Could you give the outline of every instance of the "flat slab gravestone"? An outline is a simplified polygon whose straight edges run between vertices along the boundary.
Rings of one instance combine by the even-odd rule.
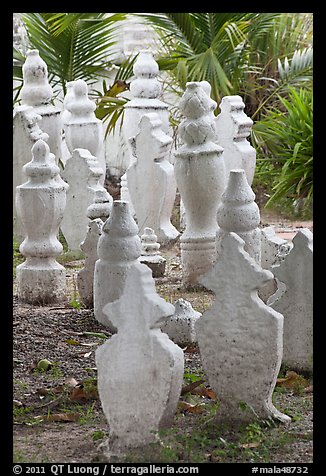
[[[283,359],[283,363],[292,369],[311,372],[313,369],[313,233],[308,229],[301,229],[295,236],[292,241],[293,247],[290,252],[279,265],[273,268],[274,275],[280,282],[285,284],[285,290],[281,295],[277,292],[269,298],[268,303],[272,308],[284,315]]]
[[[200,282],[215,293],[215,299],[212,307],[203,313],[196,323],[195,327],[203,366],[211,386],[218,396],[221,403],[216,416],[218,420],[246,422],[250,420],[272,418],[283,422],[290,421],[290,417],[277,410],[272,403],[272,395],[282,360],[283,316],[266,305],[259,298],[257,294],[258,289],[273,277],[272,272],[262,269],[244,249],[245,242],[234,233],[227,233],[221,242],[221,254],[211,270],[200,278]]]

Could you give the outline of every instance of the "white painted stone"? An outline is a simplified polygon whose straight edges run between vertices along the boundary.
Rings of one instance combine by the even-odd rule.
[[[61,119],[63,128],[65,128],[65,126],[69,121],[71,117],[71,113],[68,108],[72,102],[76,101],[75,100],[74,87],[75,81],[70,81],[66,83],[66,93],[64,97],[63,104],[63,109],[61,115]]]
[[[127,177],[129,193],[136,215],[140,233],[147,227],[154,229],[159,241],[162,245],[177,238],[179,234],[178,230],[173,226],[170,220],[175,199],[176,191],[176,185],[173,166],[167,159],[168,148],[172,141],[172,139],[162,131],[162,123],[159,117],[156,113],[150,113],[143,116],[139,124],[139,132],[132,140],[133,154],[137,159],[128,169],[126,173]]]
[[[181,346],[192,344],[197,342],[195,327],[196,321],[200,318],[202,314],[194,310],[190,302],[189,302],[181,298],[174,303],[175,309],[175,314],[164,320],[161,326],[161,330],[167,334],[172,341]]]
[[[219,227],[216,238],[216,242],[217,256],[219,256],[221,241],[226,233],[233,232],[239,235],[245,242],[245,249],[249,254],[259,265],[261,261],[261,241],[259,225],[260,221],[260,215],[258,206],[255,202],[255,195],[247,181],[244,169],[236,169],[230,171],[228,182],[227,186],[222,196],[222,200],[217,212],[217,221]]]
[[[28,178],[27,182],[17,187],[16,202],[17,211],[22,221],[26,233],[26,237],[20,246],[20,251],[27,260],[17,267],[17,276],[18,298],[24,302],[39,304],[51,303],[65,299],[66,285],[65,268],[58,263],[55,258],[62,251],[63,247],[57,239],[60,223],[65,209],[67,184],[60,178],[59,168],[55,163],[55,158],[50,152],[47,143],[40,139],[34,145],[32,149],[32,160],[24,166],[24,172]]]
[[[176,151],[174,169],[177,184],[186,212],[186,228],[181,237],[181,254],[183,274],[183,284],[187,286],[198,286],[197,278],[211,267],[216,257],[215,239],[217,230],[216,213],[226,184],[224,163],[222,157],[222,148],[213,142],[215,135],[215,129],[212,114],[217,104],[209,97],[199,82],[190,82],[179,104],[179,108],[186,118],[179,126],[179,134],[185,144]]]
[[[47,141],[49,136],[40,129],[39,124],[41,120],[41,116],[35,113],[33,107],[24,105],[26,106],[19,106],[14,108],[13,117],[13,229],[15,237],[21,242],[25,236],[20,217],[17,216],[16,205],[16,187],[24,183],[27,179],[23,169],[24,165],[31,161],[32,157],[32,153],[31,151],[34,144],[40,139]]]
[[[284,315],[283,359],[283,363],[293,369],[307,371],[312,371],[313,367],[313,233],[308,229],[301,229],[295,236],[292,241],[294,246],[290,252],[279,265],[274,267],[273,271],[278,280],[285,284],[286,288],[282,295],[275,294],[268,300],[268,304],[276,310]]]
[[[247,138],[250,136],[253,123],[252,119],[244,113],[245,104],[240,96],[236,95],[234,96],[224,96],[219,106],[221,111],[219,115],[215,118],[216,134],[217,143],[223,147],[223,155],[227,176],[232,169],[245,169],[247,180],[251,187],[255,171],[256,161],[256,151],[251,145]]]
[[[152,275],[155,279],[155,277],[160,277],[164,276],[166,263],[166,258],[162,257],[159,251],[160,245],[157,241],[157,236],[152,228],[146,227],[145,226],[143,235],[141,235],[141,242],[142,248],[141,255],[139,259],[140,262],[147,265],[152,271]]]
[[[48,143],[50,150],[55,156],[57,165],[61,159],[61,144],[62,140],[61,119],[61,110],[57,107],[51,104],[53,93],[52,88],[48,81],[48,70],[45,61],[40,57],[37,49],[27,50],[26,59],[22,69],[23,73],[23,86],[20,94],[23,105],[32,106],[35,113],[41,115],[41,120],[39,125],[42,131],[48,134]]]
[[[138,233],[138,227],[130,212],[128,203],[120,200],[114,200],[112,210],[109,219],[104,223],[98,245],[98,259],[95,265],[94,280],[94,311],[95,317],[98,321],[107,326],[110,332],[116,332],[116,328],[111,321],[109,316],[103,312],[104,306],[108,303],[118,300],[122,295],[128,273],[131,267],[145,266],[139,263],[138,259],[141,254],[141,243]]]
[[[273,272],[273,268],[281,262],[290,251],[292,247],[292,243],[279,237],[276,233],[273,226],[261,228],[261,265],[263,269],[267,269]],[[278,287],[275,277],[273,280],[265,284],[258,292],[259,297],[266,303],[269,297],[276,292]]]
[[[99,237],[101,236],[103,223],[106,221],[110,214],[112,206],[112,198],[108,192],[104,189],[95,191],[95,201],[87,209],[87,215],[90,220],[85,240],[81,243],[80,248],[83,252],[85,257],[84,267],[77,273],[77,285],[80,298],[84,305],[88,308],[93,308],[94,303],[93,300],[94,276],[95,264],[98,258],[97,248]]]
[[[88,149],[92,155],[96,157],[103,172],[100,178],[101,185],[104,184],[106,168],[103,141],[104,137],[102,121],[96,118],[95,113],[96,106],[94,102],[88,98],[87,82],[81,79],[74,82],[73,87],[73,94],[68,98],[67,109],[70,113],[70,117],[66,116],[65,120],[67,121],[64,125],[65,137],[66,143],[71,155],[72,155],[75,148]]]
[[[120,298],[104,306],[104,312],[118,329],[118,333],[96,350],[96,362],[98,373],[98,388],[103,410],[109,424],[109,438],[102,447],[106,456],[122,454],[130,449],[143,446],[158,440],[157,435],[159,428],[171,425],[177,406],[182,384],[184,367],[182,350],[169,339],[159,328],[158,320],[173,314],[174,307],[156,294],[154,282],[148,267],[139,263],[130,267],[127,273],[124,287],[120,292]]]
[[[221,254],[211,270],[204,276],[200,278],[200,282],[215,293],[215,301],[211,308],[203,313],[202,317],[197,320],[195,327],[203,366],[210,385],[217,394],[221,403],[217,415],[218,419],[229,421],[235,420],[242,421],[271,418],[285,422],[291,419],[277,410],[272,403],[272,394],[281,364],[282,354],[283,316],[264,304],[257,295],[258,288],[274,277],[271,272],[263,269],[249,255],[244,249],[245,242],[234,233],[228,233],[223,238],[221,245]],[[245,403],[246,410],[242,409]]]
[[[88,224],[87,209],[94,201],[97,190],[104,190],[100,182],[103,172],[97,159],[87,149],[75,149],[72,156],[67,161],[62,176],[69,185],[69,189],[67,193],[67,203],[63,219],[61,225],[62,232],[67,242],[69,250],[74,251],[79,251],[81,243],[86,236]]]
[[[134,163],[136,159],[133,154],[133,149],[130,143],[130,139],[136,136],[139,131],[139,123],[144,115],[150,113],[157,113],[162,123],[162,128],[165,133],[171,135],[170,129],[169,118],[168,105],[159,99],[162,93],[161,85],[158,79],[159,67],[153,56],[152,50],[140,50],[133,67],[134,78],[130,84],[130,91],[131,99],[124,105],[124,118],[122,126],[122,132],[129,149],[129,157],[127,160],[127,168]],[[129,199],[125,195],[123,199]],[[127,182],[124,186],[128,187]],[[133,203],[134,208],[137,205]]]

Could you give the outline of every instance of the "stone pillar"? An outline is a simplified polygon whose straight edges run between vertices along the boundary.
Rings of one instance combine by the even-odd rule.
[[[97,190],[105,190],[100,183],[100,180],[103,175],[103,171],[96,157],[92,155],[87,149],[75,149],[72,156],[67,161],[62,176],[69,185],[69,189],[67,193],[67,204],[61,226],[61,230],[67,242],[70,251],[79,251],[81,243],[86,236],[88,224],[87,209],[94,201]]]
[[[301,229],[295,236],[292,241],[294,246],[290,252],[279,265],[273,268],[274,275],[280,282],[285,284],[286,288],[282,294],[277,293],[269,298],[268,303],[275,310],[283,313],[284,317],[283,356],[283,363],[294,370],[311,372],[313,369],[313,235],[309,229]]]
[[[244,249],[245,242],[234,233],[226,233],[221,244],[221,254],[210,271],[200,278],[200,282],[215,293],[215,302],[195,323],[196,332],[203,366],[210,385],[216,393],[221,403],[216,418],[229,423],[233,421],[245,422],[251,420],[272,418],[284,422],[290,421],[290,417],[279,412],[272,403],[272,396],[282,359],[283,316],[264,304],[258,297],[257,290],[274,277],[271,272],[263,269],[249,255]]]
[[[158,321],[174,313],[174,306],[157,295],[153,278],[147,266],[138,263],[129,267],[125,277],[125,282],[118,299],[105,305],[103,311],[117,328],[119,332],[96,350],[96,364],[98,371],[98,387],[101,404],[109,425],[109,438],[101,447],[107,457],[122,454],[130,449],[140,447],[158,441],[158,429],[172,425],[180,394],[183,379],[184,363],[183,351],[160,330]],[[122,258],[117,246],[114,251]],[[115,225],[112,220],[111,229]],[[125,207],[125,204],[117,206]]]
[[[66,122],[64,127],[66,143],[71,155],[72,155],[75,148],[88,149],[92,155],[96,157],[103,172],[100,178],[101,185],[104,185],[106,166],[104,155],[103,134],[103,124],[101,120],[97,119],[94,112],[96,108],[95,103],[88,98],[87,83],[81,79],[74,82],[73,86],[73,93],[70,97],[66,106],[70,116],[65,115],[64,119]]]
[[[256,159],[256,151],[247,139],[250,135],[253,122],[244,112],[245,104],[240,96],[223,96],[220,106],[221,113],[215,119],[216,135],[217,143],[223,147],[223,155],[227,176],[232,169],[244,169],[248,183],[251,187],[255,171]]]
[[[236,169],[230,171],[228,184],[226,189],[222,196],[222,201],[217,212],[217,220],[219,227],[216,238],[216,242],[217,256],[219,256],[220,250],[220,244],[225,234],[233,232],[239,235],[245,241],[245,249],[252,258],[259,264],[261,263],[261,241],[259,225],[260,221],[260,215],[258,206],[254,201],[255,195],[248,183],[244,169]]]
[[[95,198],[94,203],[87,208],[87,215],[90,220],[85,240],[81,243],[80,248],[85,255],[84,267],[77,273],[77,285],[80,298],[84,305],[88,308],[93,308],[94,268],[95,270],[95,264],[98,258],[97,249],[98,241],[101,234],[104,221],[109,217],[112,206],[112,198],[108,192],[104,189],[95,191]]]
[[[158,64],[154,59],[152,50],[141,50],[134,64],[133,71],[135,77],[130,84],[130,88],[131,100],[125,104],[124,118],[122,128],[123,135],[128,146],[129,154],[129,160],[127,160],[127,168],[136,161],[129,140],[137,135],[139,131],[138,126],[143,115],[154,112],[158,114],[162,124],[162,128],[165,133],[169,134],[170,130],[169,119],[168,105],[159,99],[162,92],[161,86],[157,78],[159,71]],[[121,191],[121,199],[125,200],[130,202],[127,179],[123,176],[124,186]],[[131,212],[136,204],[132,204]]]
[[[183,284],[187,286],[198,286],[197,278],[211,267],[216,257],[215,241],[217,229],[216,215],[220,200],[226,184],[224,163],[222,157],[222,148],[213,142],[215,135],[214,121],[211,113],[216,108],[216,102],[211,100],[199,82],[190,82],[179,104],[180,110],[187,117],[179,126],[180,136],[184,143],[175,153],[176,158],[174,168],[177,185],[186,210],[186,228],[181,237],[181,254],[183,273]]]
[[[176,184],[174,176],[174,170],[172,164],[167,160],[168,148],[172,141],[172,139],[162,131],[162,122],[156,113],[151,113],[143,116],[140,121],[139,126],[139,131],[135,138],[131,139],[133,151],[133,155],[138,159],[127,170],[127,176],[129,193],[136,215],[140,234],[146,226],[154,229],[160,243],[163,245],[177,238],[179,234],[178,230],[172,225],[170,219],[175,199],[176,191]]]
[[[141,242],[142,248],[141,255],[139,259],[140,262],[147,265],[152,271],[152,276],[155,278],[164,276],[166,263],[166,258],[162,257],[159,251],[160,245],[157,241],[157,236],[154,232],[154,230],[148,227],[145,227],[143,236],[141,234]]]
[[[94,311],[95,317],[98,321],[107,326],[110,332],[114,333],[117,329],[110,320],[110,316],[103,312],[103,309],[106,304],[117,300],[121,297],[125,284],[127,273],[131,266],[141,266],[138,259],[141,254],[141,243],[138,233],[138,228],[130,212],[128,203],[120,200],[114,200],[112,210],[109,219],[104,223],[101,235],[98,242],[98,259],[95,264],[94,281]]]
[[[56,163],[58,164],[61,157],[61,143],[62,139],[61,120],[61,110],[51,104],[53,93],[52,88],[48,81],[48,72],[47,65],[39,55],[39,51],[36,49],[32,50],[28,50],[26,54],[26,60],[23,66],[23,86],[21,92],[22,105],[32,106],[35,113],[39,114],[41,118],[39,125],[42,131],[48,134],[48,143],[50,150],[55,156]]]
[[[24,302],[42,305],[59,301],[65,298],[66,283],[65,268],[56,261],[55,257],[62,252],[63,247],[57,239],[60,222],[65,208],[67,184],[60,178],[59,168],[55,163],[54,155],[49,153],[49,146],[42,140],[37,140],[32,149],[32,161],[24,166],[24,172],[28,178],[27,182],[17,187],[16,205],[26,233],[26,237],[20,246],[20,252],[26,257],[26,261],[17,267],[18,298]]]
[[[40,139],[47,141],[49,137],[47,134],[40,129],[39,125],[42,119],[40,115],[35,113],[33,107],[24,105],[14,108],[13,119],[13,223],[13,229],[15,237],[20,243],[24,238],[24,232],[20,217],[17,215],[16,206],[16,187],[24,183],[27,178],[23,169],[24,165],[32,160],[32,153],[31,151],[34,144]]]

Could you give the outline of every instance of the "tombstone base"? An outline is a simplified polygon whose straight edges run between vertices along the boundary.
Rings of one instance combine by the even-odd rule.
[[[140,263],[147,265],[152,271],[152,274],[153,278],[163,277],[165,273],[166,261],[166,259],[159,255],[155,255],[153,256],[141,256],[139,259]]]
[[[182,281],[182,285],[187,288],[196,287],[205,287],[198,282],[198,278],[209,271],[213,265],[216,259],[216,253],[215,236],[214,239],[209,238],[204,240],[196,239],[187,239],[187,241],[181,240],[180,249],[181,247],[181,258],[183,274]]]
[[[16,268],[17,283],[18,289],[18,297],[20,301],[37,305],[51,304],[64,300],[66,296],[66,279],[65,268],[53,259],[47,259],[45,264],[43,260],[39,259],[35,264],[32,264],[27,260]]]
[[[215,417],[216,422],[221,423],[233,424],[234,426],[261,420],[272,420],[281,423],[286,423],[291,421],[292,418],[276,409],[272,402],[256,402],[252,405],[244,402],[232,402],[228,401],[222,401]]]

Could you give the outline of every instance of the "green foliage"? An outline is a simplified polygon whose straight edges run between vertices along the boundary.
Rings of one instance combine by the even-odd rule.
[[[260,121],[253,126],[253,136],[254,142],[258,149],[259,154],[257,162],[258,175],[271,181],[273,193],[266,206],[282,198],[287,197],[304,200],[305,207],[309,207],[312,203],[313,195],[313,94],[311,89],[304,89],[296,90],[291,87],[288,100],[278,96],[279,103],[269,110]]]

